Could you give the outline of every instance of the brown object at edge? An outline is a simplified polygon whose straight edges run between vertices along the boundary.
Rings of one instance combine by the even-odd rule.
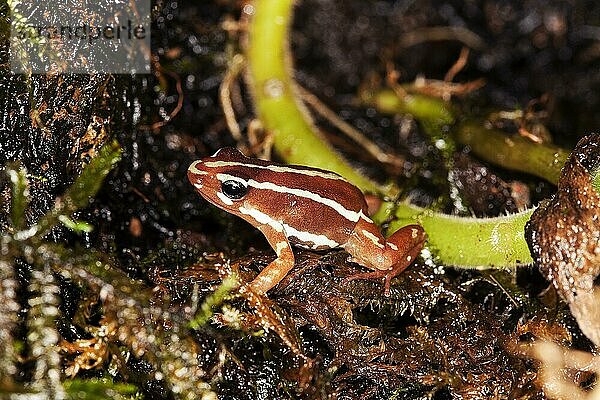
[[[596,345],[600,345],[600,288],[595,282],[600,272],[600,193],[593,187],[592,180],[593,173],[600,167],[600,134],[592,134],[581,139],[565,164],[558,185],[558,191],[551,200],[543,204],[535,211],[526,227],[526,235],[532,255],[541,272],[552,282],[562,297],[567,302],[583,333]]]

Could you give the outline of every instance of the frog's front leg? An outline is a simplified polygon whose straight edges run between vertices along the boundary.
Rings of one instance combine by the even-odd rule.
[[[398,230],[386,240],[380,233],[374,223],[367,219],[361,219],[357,224],[350,238],[344,247],[353,257],[359,263],[375,271],[358,274],[346,278],[347,280],[364,279],[385,278],[385,294],[389,295],[391,279],[401,273],[413,262],[420,252],[426,239],[426,235],[422,227],[418,225],[408,225]]]
[[[249,285],[251,289],[258,293],[265,293],[279,283],[294,266],[295,261],[292,249],[284,231],[283,225],[274,222],[270,224],[258,226],[258,229],[261,231],[277,254],[277,258],[264,268]]]

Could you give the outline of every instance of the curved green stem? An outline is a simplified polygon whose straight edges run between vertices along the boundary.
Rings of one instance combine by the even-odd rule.
[[[448,139],[448,127],[452,126],[455,122],[455,117],[454,112],[449,104],[441,99],[418,94],[411,94],[407,93],[400,95],[391,89],[382,89],[375,92],[363,91],[359,96],[364,104],[374,105],[380,112],[392,114],[398,113],[409,114],[419,121],[423,129],[445,156],[446,160],[450,160],[455,150],[455,146],[453,141]]]
[[[469,121],[463,123],[456,129],[455,134],[459,142],[470,147],[477,156],[508,169],[525,172],[544,179],[556,185],[560,176],[561,170],[569,155],[567,151],[556,146],[548,144],[537,144],[521,136],[514,136],[508,137],[498,130],[485,128],[481,123]]]
[[[254,14],[249,27],[249,40],[246,52],[248,63],[248,83],[254,98],[257,113],[265,128],[274,134],[274,150],[288,163],[313,166],[333,171],[341,175],[365,192],[394,195],[398,188],[383,188],[351,167],[349,163],[342,157],[322,138],[297,94],[294,85],[288,39],[288,33],[291,22],[294,0],[255,0],[254,5]]]
[[[423,226],[428,236],[428,248],[437,257],[441,263],[466,268],[491,268],[514,267],[518,265],[532,263],[532,259],[526,242],[524,233],[525,225],[533,213],[533,209],[502,217],[488,218],[471,218],[459,217],[441,214],[402,202],[394,212],[395,219],[390,223],[390,231],[395,231],[401,227],[411,223],[417,223]]]
[[[362,93],[361,96],[363,103],[373,105],[381,112],[390,114],[399,113],[405,113],[413,115],[416,119],[422,122],[426,122],[431,126],[440,130],[445,126],[454,124],[455,120],[454,113],[448,103],[440,99],[428,96],[417,94],[407,94],[401,97],[397,93],[390,89],[381,89],[376,92]]]
[[[600,193],[600,168],[598,168],[592,175],[592,184],[598,193]]]
[[[452,135],[456,141],[471,148],[474,154],[486,161],[500,166],[507,169],[528,173],[546,180],[557,185],[561,170],[570,152],[559,147],[548,144],[538,144],[520,136],[508,136],[498,130],[485,128],[482,121],[466,121],[453,128]],[[427,132],[434,140],[440,135],[443,127],[453,124],[456,118],[454,112],[449,104],[439,99],[422,95],[413,95],[399,96],[390,89],[383,89],[362,97],[364,103],[375,106],[379,111],[386,113],[409,113],[422,123]]]

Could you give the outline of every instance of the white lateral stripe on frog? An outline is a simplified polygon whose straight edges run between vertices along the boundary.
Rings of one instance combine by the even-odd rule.
[[[283,225],[279,222],[273,219],[268,215],[254,208],[247,208],[243,206],[239,206],[239,211],[243,214],[251,216],[255,220],[260,224],[267,225],[271,227],[278,232],[283,232]]]
[[[310,199],[316,202],[327,206],[333,209],[349,221],[356,222],[361,218],[362,210],[359,212],[355,212],[347,209],[334,200],[320,196],[307,190],[286,187],[274,184],[270,182],[258,182],[251,179],[247,181],[243,179],[227,174],[217,174],[216,176],[219,181],[224,182],[230,180],[235,180],[246,184],[251,187],[264,190],[269,190],[280,193],[292,194],[301,197]]]
[[[242,214],[249,215],[260,224],[267,225],[279,232],[285,231],[286,238],[292,236],[303,242],[312,242],[314,247],[324,246],[332,248],[339,247],[340,244],[328,238],[327,236],[298,230],[287,224],[275,220],[268,215],[254,208],[247,208],[242,205],[239,210]]]
[[[225,204],[231,206],[229,205],[233,205],[233,201],[226,196],[221,192],[219,191],[220,192],[216,192],[217,197]]]
[[[347,181],[345,179],[337,174],[314,170],[308,169],[299,169],[290,167],[275,165],[259,165],[241,162],[225,161],[208,161],[203,163],[206,167],[213,168],[229,166],[238,166],[252,168],[263,169],[279,173],[293,173],[310,176],[319,177],[327,179]]]
[[[284,223],[283,226],[287,237],[294,237],[303,242],[312,242],[313,244],[312,248],[316,249],[317,248],[322,246],[330,248],[335,248],[340,246],[340,244],[330,239],[326,236],[321,234],[314,234],[309,232],[297,230],[289,225]]]

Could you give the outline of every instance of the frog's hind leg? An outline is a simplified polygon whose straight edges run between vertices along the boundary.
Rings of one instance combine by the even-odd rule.
[[[410,265],[412,264],[421,251],[426,239],[426,234],[423,228],[419,225],[409,225],[401,228],[386,240],[386,251],[388,247],[394,252],[395,260],[392,266],[391,270],[385,271],[385,296],[389,295],[391,279],[400,274]]]
[[[394,269],[401,265],[401,271],[397,272],[400,273],[410,265],[419,254],[423,247],[427,236],[423,228],[419,225],[414,224],[405,226],[396,231],[393,235],[387,238],[386,243],[386,248],[388,247],[394,251],[395,259],[393,263]]]
[[[264,225],[257,227],[264,235],[273,249],[275,250],[277,257],[261,271],[249,285],[252,290],[258,293],[263,294],[278,284],[294,266],[295,261],[293,252],[289,242],[284,232],[283,225],[273,223],[270,225]]]
[[[426,235],[422,227],[418,225],[409,225],[400,229],[386,240],[376,236],[372,226],[365,226],[366,229],[359,228],[354,230],[365,237],[351,240],[350,245],[348,249],[353,255],[358,262],[374,270],[369,272],[357,274],[346,278],[346,282],[357,279],[375,279],[384,278],[384,292],[387,297],[389,295],[391,280],[405,270],[415,259],[419,254],[423,246],[426,239]],[[365,238],[372,240],[376,247],[370,246],[365,248]]]

